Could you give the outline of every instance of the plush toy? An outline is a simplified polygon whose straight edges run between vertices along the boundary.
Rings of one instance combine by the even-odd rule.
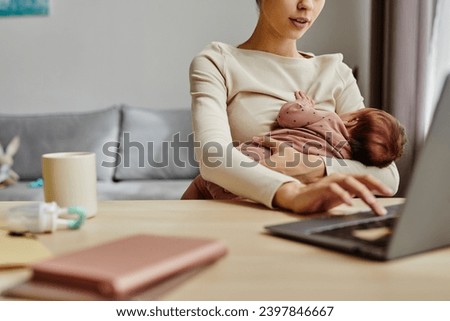
[[[20,143],[20,138],[17,136],[15,136],[6,148],[6,150],[4,150],[0,142],[0,188],[3,188],[9,185],[13,184],[19,180],[19,176],[16,172],[12,170],[12,166],[14,162],[13,157],[18,150]]]

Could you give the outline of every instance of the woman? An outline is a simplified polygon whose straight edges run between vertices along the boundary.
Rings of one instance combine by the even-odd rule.
[[[294,99],[293,93],[299,90],[305,92],[314,99],[317,108],[342,114],[363,108],[363,99],[350,69],[342,61],[342,54],[314,56],[297,51],[296,41],[302,37],[318,17],[326,0],[258,0],[260,12],[259,19],[252,35],[247,41],[236,47],[221,43],[211,43],[192,62],[190,72],[194,134],[200,145],[197,152],[202,177],[221,186],[234,194],[262,203],[271,208],[276,207],[299,213],[307,213],[327,210],[342,203],[350,204],[353,196],[361,197],[377,214],[383,215],[386,211],[376,200],[373,194],[392,195],[398,186],[398,173],[394,164],[384,169],[366,167],[357,162],[302,155],[289,147],[281,148],[277,141],[263,141],[264,145],[274,148],[272,157],[256,165],[232,146],[269,132],[283,103]]]

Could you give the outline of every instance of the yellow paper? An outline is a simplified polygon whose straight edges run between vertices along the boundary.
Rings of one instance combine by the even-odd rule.
[[[30,264],[52,256],[51,252],[38,240],[30,237],[25,237],[9,236],[6,231],[0,231],[0,270],[4,269],[19,268],[27,267]]]

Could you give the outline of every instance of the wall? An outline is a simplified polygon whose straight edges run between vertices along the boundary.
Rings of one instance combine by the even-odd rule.
[[[358,67],[358,83],[365,100],[369,102],[370,70],[370,50],[371,0],[328,0],[322,13],[312,28],[299,42],[299,48],[306,51],[309,50],[317,54],[339,52],[344,54],[344,61],[352,68]]]
[[[258,14],[254,0],[132,0],[53,0],[49,17],[9,17],[0,19],[0,112],[34,113],[60,111],[89,110],[101,108],[120,103],[156,108],[188,108],[190,103],[188,77],[188,68],[192,57],[211,41],[218,40],[234,44],[240,43],[247,39],[253,29]],[[362,91],[367,93],[368,47],[368,35],[370,0],[328,0],[325,11],[308,36],[300,42],[301,49],[318,53],[333,52],[344,52],[347,64],[360,66]]]

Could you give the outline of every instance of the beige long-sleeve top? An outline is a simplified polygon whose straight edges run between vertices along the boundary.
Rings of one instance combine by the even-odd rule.
[[[302,58],[291,58],[260,51],[242,49],[224,43],[214,42],[209,45],[193,59],[190,68],[190,77],[194,136],[200,147],[196,149],[196,156],[200,164],[200,171],[203,178],[221,186],[234,194],[251,199],[271,207],[274,194],[281,185],[294,179],[258,164],[233,147],[254,137],[264,135],[274,128],[277,115],[282,105],[295,99],[294,92],[300,90],[315,100],[315,108],[341,114],[364,108],[363,99],[351,70],[343,61],[343,56],[339,54],[316,56],[304,53]],[[366,173],[374,175],[393,190],[398,190],[399,176],[395,163],[385,168],[367,167],[355,161],[332,158],[324,158],[327,174],[338,173]]]

